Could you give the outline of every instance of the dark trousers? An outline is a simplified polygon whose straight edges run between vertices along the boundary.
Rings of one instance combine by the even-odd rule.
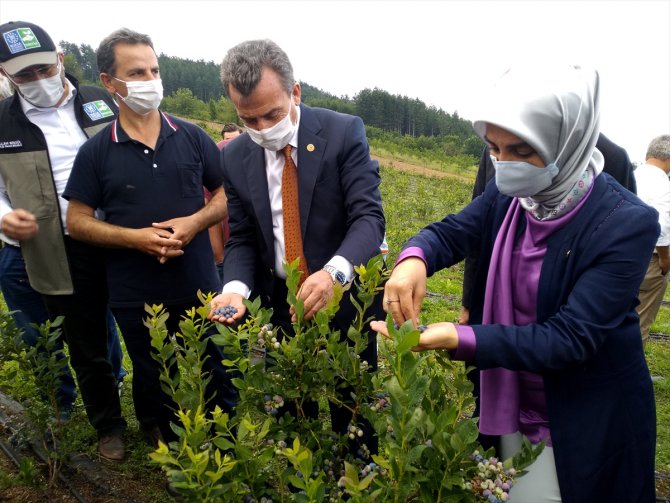
[[[50,319],[64,315],[63,330],[70,354],[70,363],[75,372],[85,408],[90,422],[100,436],[123,431],[127,425],[122,417],[117,385],[117,380],[108,357],[107,333],[108,301],[106,277],[103,250],[99,248],[66,237],[65,241],[74,289],[73,295],[43,295]]]
[[[271,321],[274,327],[279,327],[286,334],[294,334],[289,311],[289,307],[286,302],[287,294],[287,288],[284,280],[276,278],[272,298],[273,315]],[[341,303],[339,311],[331,322],[332,329],[340,332],[342,340],[350,341],[347,337],[348,328],[355,318],[355,308],[346,298],[346,293]],[[333,431],[343,435],[347,433],[347,428],[352,419],[352,412],[346,407],[342,407],[329,403],[331,422]],[[368,345],[360,354],[361,361],[367,361],[369,365],[369,371],[377,371],[377,352],[376,333],[370,330],[368,325]],[[362,443],[366,444],[372,454],[376,454],[378,449],[378,439],[368,421],[360,417],[358,425],[363,431]],[[376,301],[366,314],[368,316],[374,314],[374,319],[384,319],[385,315],[381,305],[381,296],[377,296]],[[309,403],[304,406],[304,411],[308,417],[318,418],[318,403]],[[350,393],[352,389],[348,387],[338,388],[338,397],[345,403],[351,403]],[[290,407],[286,407],[286,412],[296,414]]]
[[[39,336],[39,332],[32,324],[41,325],[50,318],[42,295],[31,287],[20,248],[5,243],[0,250],[0,286],[3,296],[18,329],[23,332],[23,341],[30,346],[35,346]],[[115,321],[110,310],[108,310],[107,321],[107,334],[108,356],[118,382],[127,374],[122,365],[123,354]],[[60,407],[64,410],[71,409],[76,398],[76,385],[70,369],[66,367],[56,396]],[[63,340],[59,340],[54,348],[55,351],[63,351]]]
[[[151,340],[148,329],[142,322],[148,316],[143,307],[113,307],[112,309],[122,334],[133,368],[132,392],[136,415],[142,429],[148,430],[158,426],[165,441],[175,440],[176,436],[170,427],[170,422],[177,422],[176,410],[177,406],[170,396],[162,391],[159,379],[161,367],[152,356]],[[207,410],[213,410],[218,404],[224,412],[232,413],[237,401],[237,391],[231,381],[232,376],[222,364],[224,356],[219,347],[209,341],[206,352],[207,358],[203,365],[203,371],[210,373],[211,379],[206,388]],[[165,324],[169,334],[179,332],[178,324],[185,311],[199,305],[199,300],[195,298],[190,303],[166,306],[170,316]],[[216,334],[216,328],[212,327],[206,335]]]

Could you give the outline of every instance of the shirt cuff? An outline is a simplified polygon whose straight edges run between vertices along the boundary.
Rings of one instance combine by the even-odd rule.
[[[344,274],[346,280],[346,284],[352,281],[354,277],[354,268],[351,262],[342,256],[336,255],[329,260],[326,265],[329,265],[340,271]]]
[[[4,242],[14,246],[20,246],[20,242],[7,236],[3,233],[0,230],[0,240],[4,241]],[[6,211],[0,210],[0,229],[2,229],[2,221],[4,217],[8,212],[9,211]]]
[[[460,361],[471,361],[475,359],[476,345],[476,339],[473,328],[467,325],[455,325],[458,336],[458,346],[456,350],[451,353],[452,359]]]
[[[404,260],[408,258],[418,258],[422,260],[427,266],[425,254],[423,250],[419,247],[413,246],[414,247],[409,247],[403,250],[399,255],[396,261],[395,265],[397,265]]]
[[[223,286],[222,293],[234,293],[238,294],[242,296],[246,299],[249,299],[251,292],[250,288],[242,282],[238,280],[234,280],[227,283]]]

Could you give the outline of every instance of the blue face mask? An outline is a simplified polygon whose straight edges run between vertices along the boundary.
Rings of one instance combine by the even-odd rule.
[[[544,168],[538,167],[526,162],[516,161],[498,161],[492,158],[495,169],[495,175],[496,185],[501,193],[513,197],[531,197],[536,195],[551,185],[553,178],[557,175],[559,170],[556,164],[552,163]]]

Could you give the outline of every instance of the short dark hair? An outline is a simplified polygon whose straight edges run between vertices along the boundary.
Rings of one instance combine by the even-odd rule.
[[[147,45],[155,51],[151,38],[147,35],[136,32],[127,28],[122,28],[113,32],[101,41],[96,53],[97,63],[99,72],[114,75],[116,63],[114,47],[119,43],[124,43],[132,45],[139,44]]]
[[[240,128],[237,124],[233,123],[227,123],[223,126],[222,130],[222,134],[228,132],[241,132]]]
[[[286,92],[290,95],[294,84],[293,68],[287,55],[274,41],[266,40],[253,40],[242,42],[228,51],[221,64],[221,80],[225,91],[229,94],[229,86],[233,87],[245,97],[250,95],[260,81],[263,68],[267,67],[277,73]]]

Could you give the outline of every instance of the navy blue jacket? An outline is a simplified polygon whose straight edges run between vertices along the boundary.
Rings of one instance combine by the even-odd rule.
[[[654,473],[656,424],[653,390],[642,347],[638,316],[635,311],[638,291],[659,234],[656,211],[646,205],[604,172],[596,178],[592,192],[576,217],[549,239],[539,281],[537,304],[537,322],[526,326],[480,325],[485,284],[494,240],[512,199],[499,193],[495,184],[488,184],[486,190],[459,213],[427,227],[409,241],[408,246],[419,246],[426,254],[429,275],[458,262],[473,251],[480,253],[482,267],[477,270],[470,321],[476,336],[475,365],[481,369],[501,367],[538,373],[543,376],[556,466],[562,498],[565,503],[604,501],[655,501]],[[525,221],[521,219],[519,232],[523,232]]]

